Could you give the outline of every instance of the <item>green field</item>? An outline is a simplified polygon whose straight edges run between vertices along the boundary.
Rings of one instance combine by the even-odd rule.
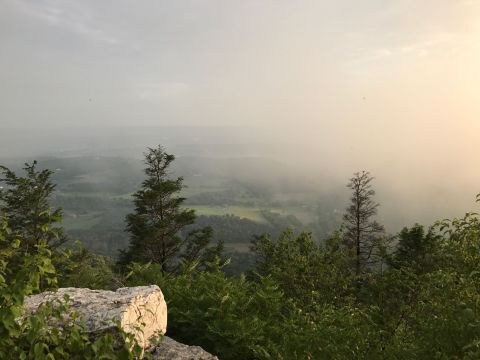
[[[261,214],[262,209],[254,208],[250,207],[234,206],[220,206],[198,205],[190,206],[188,207],[194,209],[198,215],[216,216],[229,215],[233,215],[237,216],[241,218],[246,218],[256,222],[263,223],[267,221]]]
[[[318,222],[317,198],[316,194],[283,186],[282,181],[287,177],[276,168],[266,171],[269,162],[258,164],[258,159],[251,164],[252,159],[231,159],[223,162],[216,158],[177,158],[178,165],[170,177],[185,176],[185,187],[181,192],[181,196],[187,199],[183,207],[194,209],[203,226],[212,226],[217,237],[229,244],[230,250],[247,252],[252,235],[264,233],[278,234],[288,226],[297,230],[312,229]],[[142,162],[138,160],[114,157],[87,157],[53,158],[41,162],[46,168],[56,169],[54,181],[57,187],[53,201],[55,206],[64,208],[64,226],[73,238],[81,240],[89,247],[108,255],[116,254],[118,249],[126,246],[129,235],[124,232],[126,215],[134,210],[133,195],[140,187],[145,176]],[[318,229],[324,233],[331,230],[322,223],[322,227]],[[260,172],[266,175],[258,179],[251,174]],[[232,215],[237,218],[225,218],[226,215]],[[327,213],[331,206],[325,204]],[[331,222],[329,216],[325,222]]]
[[[91,213],[79,215],[65,214],[64,218],[63,223],[66,229],[71,230],[87,230],[100,223],[103,213],[101,212],[91,212]]]

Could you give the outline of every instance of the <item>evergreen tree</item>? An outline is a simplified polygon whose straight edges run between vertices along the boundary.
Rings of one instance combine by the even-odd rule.
[[[51,181],[51,176],[53,172],[49,170],[37,170],[37,161],[30,164],[26,163],[23,169],[27,175],[24,177],[17,176],[12,170],[0,165],[0,182],[4,188],[0,190],[0,213],[8,219],[12,239],[18,237],[24,239],[22,243],[22,249],[26,251],[32,251],[42,242],[46,243],[49,247],[54,248],[65,242],[67,238],[59,224],[62,220],[62,208],[53,209],[49,201],[56,186]]]
[[[355,271],[357,275],[361,274],[366,268],[374,262],[379,243],[384,234],[384,227],[372,219],[377,213],[378,204],[372,199],[376,192],[371,188],[371,183],[374,178],[370,176],[369,172],[363,171],[354,174],[347,186],[352,190],[351,203],[347,208],[343,218],[345,225],[344,244],[353,251],[355,262]]]
[[[168,170],[175,157],[165,152],[162,146],[156,148],[149,148],[145,156],[145,173],[147,177],[142,184],[142,188],[134,194],[135,212],[127,215],[127,230],[131,235],[129,249],[121,252],[119,264],[123,265],[133,262],[145,263],[150,262],[160,264],[164,272],[172,271],[181,259],[185,261],[209,260],[222,250],[221,245],[217,246],[213,252],[212,248],[207,249],[213,232],[210,228],[192,231],[185,237],[180,237],[180,231],[185,227],[194,223],[196,216],[194,210],[182,208],[185,198],[178,196],[179,192],[184,188],[182,176],[174,179],[169,178]]]
[[[437,250],[436,246],[437,246],[438,237],[431,230],[425,233],[424,227],[418,224],[416,224],[411,228],[404,227],[398,236],[398,244],[390,262],[391,265],[395,267],[407,266],[412,267],[421,272],[426,272],[432,268]]]

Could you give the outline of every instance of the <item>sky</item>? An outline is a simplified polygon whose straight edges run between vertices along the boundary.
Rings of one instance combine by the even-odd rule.
[[[110,1],[88,0],[0,0],[0,127],[31,129],[53,127],[68,130],[79,127],[140,126],[243,126],[260,128],[266,140],[299,145],[290,150],[306,164],[318,163],[336,170],[342,179],[354,169],[368,169],[383,176],[396,191],[407,191],[421,181],[423,188],[442,185],[451,189],[473,188],[480,184],[480,170],[478,164],[480,124],[480,0],[474,0],[241,0]]]

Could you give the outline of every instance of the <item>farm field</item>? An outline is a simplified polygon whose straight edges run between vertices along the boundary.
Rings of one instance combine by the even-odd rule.
[[[283,188],[281,184],[286,175],[278,164],[263,159],[220,159],[183,157],[176,160],[171,177],[184,176],[185,187],[180,195],[186,198],[184,206],[195,210],[198,218],[194,227],[212,226],[216,240],[222,240],[226,245],[226,251],[247,252],[252,236],[266,233],[277,235],[287,227],[299,230],[316,231],[318,214],[316,202],[317,195],[309,190],[301,189]],[[72,240],[81,240],[85,246],[106,255],[116,256],[118,250],[127,247],[129,235],[125,233],[125,216],[134,209],[132,194],[139,189],[144,177],[142,160],[120,157],[82,156],[65,158],[46,158],[39,161],[39,166],[54,170],[53,179],[57,187],[52,203],[64,210],[64,226]],[[251,178],[254,173],[260,173],[260,180]]]
[[[216,216],[232,215],[251,220],[255,222],[261,223],[265,223],[267,221],[262,214],[262,209],[257,208],[253,207],[231,206],[220,206],[199,205],[189,206],[187,207],[196,210],[197,215]]]
[[[63,224],[66,230],[87,230],[100,223],[103,213],[101,212],[95,211],[93,212],[79,215],[68,213],[65,214]]]

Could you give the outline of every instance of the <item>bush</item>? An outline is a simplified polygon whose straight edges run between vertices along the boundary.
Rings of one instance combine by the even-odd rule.
[[[163,275],[158,265],[138,265],[133,265],[129,280],[130,285],[158,284],[163,290],[169,308],[169,323],[168,334],[177,340],[189,344],[200,345],[223,360],[236,359],[337,359],[360,358],[364,355],[372,352],[372,337],[376,332],[369,328],[370,336],[365,336],[366,330],[371,324],[367,314],[354,307],[317,306],[315,312],[307,313],[296,306],[294,301],[287,298],[273,279],[269,276],[257,276],[256,281],[248,280],[244,277],[236,278],[227,277],[219,268],[210,272],[200,272],[187,269],[182,275]]]
[[[85,329],[73,320],[79,315],[72,313],[68,317],[68,304],[45,304],[34,314],[22,319],[24,298],[39,291],[42,283],[47,287],[54,288],[57,282],[55,270],[51,260],[51,254],[45,242],[40,242],[32,253],[21,253],[20,239],[10,242],[6,240],[6,235],[10,234],[6,221],[2,221],[0,232],[0,359],[34,359],[38,360],[47,359],[134,359],[139,353],[139,348],[133,341],[131,336],[122,333],[120,343],[110,334],[106,334],[95,339],[90,339],[86,334]],[[20,264],[19,271],[15,271],[9,266],[12,261],[16,264]]]

